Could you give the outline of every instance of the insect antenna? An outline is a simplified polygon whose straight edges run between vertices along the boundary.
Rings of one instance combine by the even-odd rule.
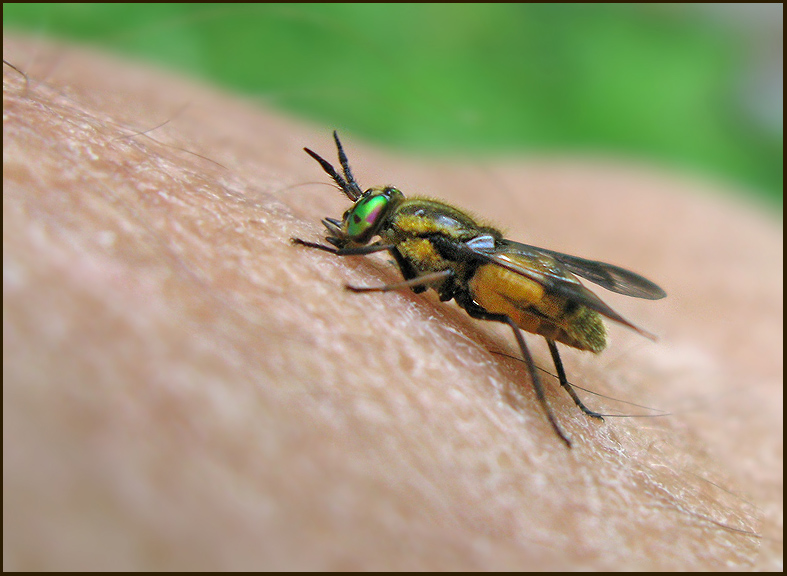
[[[326,160],[310,149],[305,146],[304,151],[320,164],[323,169],[337,184],[349,199],[355,201],[363,195],[360,187],[355,180],[350,170],[349,163],[336,131],[333,134],[337,146],[339,158],[344,172],[344,177]]]
[[[351,171],[347,157],[344,151],[336,130],[334,130],[333,135],[338,151],[338,155],[348,186],[358,195],[355,197],[360,197],[363,192],[355,179]]]

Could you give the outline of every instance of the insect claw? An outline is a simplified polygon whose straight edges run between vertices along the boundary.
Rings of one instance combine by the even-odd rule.
[[[347,284],[344,286],[346,290],[351,291],[356,293],[369,292],[380,291],[384,291],[385,286],[378,287],[374,287],[356,286]]]

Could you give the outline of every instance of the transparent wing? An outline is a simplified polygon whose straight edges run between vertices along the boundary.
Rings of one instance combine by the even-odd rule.
[[[655,336],[631,323],[613,310],[591,291],[582,285],[573,274],[581,276],[615,292],[631,296],[652,299],[662,298],[666,295],[658,286],[638,275],[621,268],[603,263],[590,261],[506,240],[494,242],[491,237],[479,237],[463,245],[477,257],[505,268],[541,284],[550,293],[580,304],[649,338],[655,340]]]
[[[529,258],[536,258],[540,255],[545,255],[552,258],[561,264],[564,269],[590,281],[610,291],[632,297],[654,300],[663,298],[667,295],[659,286],[647,279],[633,272],[617,266],[602,262],[585,259],[504,239],[498,241],[494,251],[512,254],[520,254]],[[481,247],[480,251],[485,252],[488,248],[488,244]]]

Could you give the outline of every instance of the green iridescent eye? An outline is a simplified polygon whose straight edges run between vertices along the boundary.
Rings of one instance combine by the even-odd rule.
[[[383,194],[378,194],[365,199],[360,200],[351,210],[346,219],[347,233],[351,238],[356,239],[362,237],[375,227],[385,210],[390,200],[388,196]]]

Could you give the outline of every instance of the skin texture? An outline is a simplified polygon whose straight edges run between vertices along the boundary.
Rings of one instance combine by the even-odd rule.
[[[609,326],[612,346],[600,356],[561,349],[569,379],[596,392],[673,412],[668,417],[589,420],[548,375],[543,377],[548,399],[575,448],[568,450],[550,429],[521,362],[497,353],[517,354],[508,328],[469,319],[458,307],[439,303],[433,293],[351,294],[342,284],[377,285],[399,279],[384,256],[341,258],[289,244],[289,237],[321,240],[321,217],[340,217],[349,204],[301,149],[304,145],[335,161],[329,127],[311,127],[206,88],[98,55],[6,37],[3,56],[29,76],[4,66],[3,277],[4,569],[623,569],[656,570],[779,569],[782,555],[782,233],[780,223],[694,179],[628,163],[597,159],[534,159],[506,163],[432,162],[377,151],[338,128],[361,186],[395,184],[405,193],[438,196],[505,227],[508,238],[628,267],[654,280],[669,293],[666,301],[648,302],[596,292],[625,317],[662,336],[656,344],[618,326]],[[603,412],[642,413],[646,410],[581,393],[588,406]],[[527,337],[537,365],[552,369],[548,351],[540,338]]]

